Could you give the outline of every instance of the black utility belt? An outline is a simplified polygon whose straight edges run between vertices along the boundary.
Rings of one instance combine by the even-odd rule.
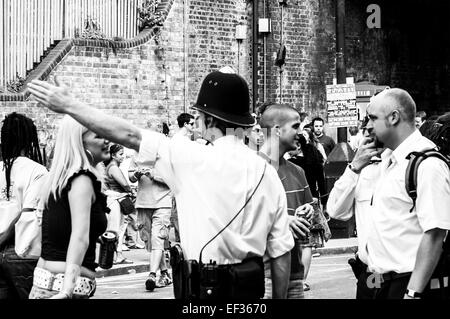
[[[413,273],[409,272],[399,273],[393,271],[381,274],[382,273],[370,272],[367,268],[367,272],[376,277],[380,279],[381,279],[382,282],[395,280],[409,276]]]
[[[370,271],[367,264],[364,263],[359,257],[360,256],[356,256],[356,261],[357,267],[359,267],[360,271],[364,271],[370,274],[369,276],[371,275],[376,277],[382,281],[380,282],[386,281],[390,281],[409,276],[413,273],[409,272],[399,273],[392,271],[381,274],[382,273],[372,272]]]
[[[376,272],[371,272],[366,264],[356,255],[356,258],[349,259],[349,263],[351,266],[356,278],[359,279],[360,275],[364,273],[369,277],[371,276],[375,277],[378,282],[392,281],[397,279],[406,277],[411,275],[411,272],[399,273],[393,271],[381,274]]]
[[[185,260],[182,256],[180,246],[171,248],[171,261],[174,284],[174,293],[176,299],[197,299],[216,300],[224,298],[247,299],[255,299],[264,297],[264,266],[262,257],[254,257],[246,259],[240,263],[228,265],[218,265],[212,262],[207,264],[201,264],[194,260]]]
[[[254,257],[243,260],[241,263],[225,265],[218,265],[214,263],[202,264],[199,265],[199,293],[200,299],[220,299],[224,298],[249,299],[262,298],[264,295],[264,266],[262,257]]]
[[[239,269],[243,263],[220,265],[211,262],[207,264],[198,264],[196,260],[188,260],[189,263],[193,264],[197,264],[199,274],[199,280],[201,285],[208,286],[214,286],[216,285],[222,287],[222,289],[228,289],[232,287],[228,287],[233,284],[233,280],[232,275],[236,267]]]

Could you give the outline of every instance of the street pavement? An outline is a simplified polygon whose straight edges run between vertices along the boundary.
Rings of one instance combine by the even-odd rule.
[[[152,292],[146,291],[145,284],[148,274],[147,272],[143,273],[133,273],[125,275],[113,276],[103,278],[97,280],[97,289],[93,298],[90,299],[174,299],[173,291],[173,287],[172,285],[162,288],[157,288]]]
[[[310,286],[311,290],[305,293],[305,299],[355,299],[356,293],[356,279],[347,260],[355,255],[351,254],[343,254],[341,255],[326,255],[315,258],[312,261],[309,275],[306,281]]]
[[[352,257],[356,247],[356,238],[342,239],[330,240],[325,248],[316,250],[321,255],[313,258],[307,283],[311,286],[311,290],[305,293],[305,299],[354,299],[356,282],[347,260]],[[152,292],[145,291],[145,281],[148,275],[148,252],[141,249],[134,249],[124,253],[125,257],[134,261],[134,264],[128,265],[115,265],[112,269],[98,272],[97,289],[93,299],[173,299],[173,289],[172,285],[162,288],[157,288]]]
[[[133,262],[133,264],[119,265],[114,265],[111,269],[105,270],[97,267],[97,278],[121,275],[133,273],[149,272],[149,253],[144,249],[132,249],[129,251],[124,251],[123,253],[125,257]],[[323,256],[345,254],[353,254],[357,249],[357,238],[347,238],[345,239],[332,239],[327,242],[324,247],[315,250]]]

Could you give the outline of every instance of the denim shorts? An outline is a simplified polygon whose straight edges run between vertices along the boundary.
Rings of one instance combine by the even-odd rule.
[[[0,250],[0,299],[27,299],[33,284],[33,271],[37,264],[38,259],[25,259],[18,256],[15,251],[14,246],[8,246]]]

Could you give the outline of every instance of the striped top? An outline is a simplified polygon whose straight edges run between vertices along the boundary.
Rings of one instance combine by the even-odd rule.
[[[289,215],[294,215],[297,208],[302,205],[307,203],[312,204],[313,198],[308,184],[306,178],[304,170],[298,166],[282,158],[281,158],[279,163],[278,174],[286,193],[288,212]],[[304,266],[302,263],[302,252],[299,241],[295,239],[295,245],[291,252],[291,269],[290,280],[300,279],[304,279]]]
[[[294,215],[296,209],[300,206],[307,203],[312,204],[313,198],[308,184],[306,179],[304,170],[300,167],[288,161],[281,157],[279,164],[278,174],[281,181],[284,187],[286,193],[288,210],[288,215]]]

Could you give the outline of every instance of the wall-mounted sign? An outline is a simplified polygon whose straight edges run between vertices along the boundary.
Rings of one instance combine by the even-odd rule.
[[[326,85],[327,97],[327,103],[328,125],[335,128],[344,127],[357,126],[358,117],[358,113],[356,105],[356,91],[355,84],[339,84],[335,85]]]

